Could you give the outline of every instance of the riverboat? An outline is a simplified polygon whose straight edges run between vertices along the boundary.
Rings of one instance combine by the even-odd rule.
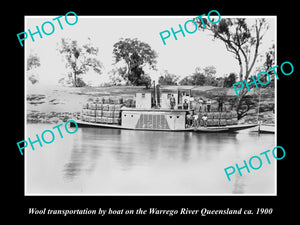
[[[142,93],[136,93],[135,99],[130,102],[124,102],[122,98],[114,97],[106,97],[84,104],[82,111],[81,120],[75,121],[79,127],[93,127],[132,130],[164,131],[173,132],[234,132],[239,130],[251,128],[259,124],[238,124],[237,115],[236,111],[231,110],[227,107],[223,107],[219,112],[218,107],[214,107],[214,103],[210,100],[196,101],[191,95],[191,91],[179,91],[172,93],[159,93],[155,87],[154,92]]]

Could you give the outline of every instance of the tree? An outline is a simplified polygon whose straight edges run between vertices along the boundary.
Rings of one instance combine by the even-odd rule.
[[[160,76],[158,80],[158,83],[161,85],[177,85],[179,78],[180,77],[173,74],[170,74],[166,69],[164,72],[165,74]]]
[[[203,71],[200,67],[196,67],[195,70],[195,72],[193,74],[186,77],[182,79],[179,83],[181,85],[196,85],[200,86],[207,85],[218,86],[218,82],[215,77],[213,77],[216,73],[216,68],[213,66],[208,66],[203,69]]]
[[[255,64],[259,53],[258,51],[263,37],[265,33],[269,28],[268,24],[264,18],[255,19],[254,25],[250,26],[248,25],[245,18],[235,18],[237,19],[227,18],[221,19],[219,23],[213,24],[207,21],[207,19],[203,18],[203,21],[206,27],[204,30],[202,27],[203,25],[200,19],[195,19],[199,26],[200,30],[208,31],[213,34],[214,39],[219,39],[224,43],[227,50],[228,51],[233,54],[238,63],[240,70],[238,76],[239,80],[242,81],[246,79],[247,81]],[[236,103],[237,107],[238,118],[240,119],[243,115],[238,111],[241,107],[242,101],[241,101],[248,91],[246,86],[239,92],[239,96]]]
[[[126,68],[122,67],[118,67],[120,68],[114,68],[110,71],[108,72],[110,81],[113,86],[119,86],[123,84],[125,84],[126,81],[124,79],[122,75],[123,74],[125,74],[126,70]]]
[[[144,68],[147,64],[151,69],[155,69],[157,54],[154,50],[151,49],[150,45],[139,40],[135,38],[133,39],[127,38],[121,40],[114,44],[113,54],[115,58],[115,64],[123,60],[126,65],[126,72],[122,75],[124,79],[129,81],[133,85],[146,85],[147,89],[151,84],[151,79],[149,75],[145,73]]]
[[[273,70],[269,71],[268,70],[274,66],[275,60],[275,45],[273,44],[265,54],[265,61],[263,65],[264,69],[264,70],[261,71],[268,71],[269,75],[270,75],[271,79],[269,86],[272,87],[276,86],[275,85],[275,75]],[[266,82],[267,77],[265,74],[265,80],[261,82],[267,83]]]
[[[204,74],[206,78],[205,85],[217,86],[217,83],[214,76],[215,76],[216,72],[216,68],[213,66],[207,66],[203,69],[204,73]]]
[[[191,76],[189,75],[190,76],[186,76],[178,82],[180,83],[178,84],[183,85],[193,85],[193,80]]]
[[[206,76],[202,73],[198,72],[194,72],[192,75],[192,84],[194,85],[203,86],[206,82]]]
[[[40,62],[40,58],[36,55],[38,54],[30,54],[27,59],[27,74],[29,81],[33,84],[37,83],[39,80],[39,76],[36,70],[41,65]]]
[[[78,44],[76,40],[62,38],[60,44],[58,48],[59,53],[63,55],[66,60],[66,68],[70,68],[72,70],[71,77],[73,77],[73,86],[75,87],[84,86],[85,84],[79,76],[88,72],[91,67],[96,73],[101,74],[102,65],[96,57],[98,53],[98,48],[94,47],[90,43],[80,46]]]
[[[236,74],[234,73],[230,73],[226,78],[225,76],[224,83],[223,87],[228,87],[228,88],[232,87],[233,84],[236,83]]]
[[[31,69],[39,67],[41,65],[40,62],[40,58],[36,55],[38,54],[30,54],[27,59],[27,71],[31,70]]]

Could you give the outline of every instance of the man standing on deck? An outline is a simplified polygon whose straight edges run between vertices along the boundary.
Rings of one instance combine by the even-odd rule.
[[[183,108],[184,110],[188,110],[188,106],[187,99],[185,99],[183,104]]]
[[[223,100],[224,99],[220,98],[218,100],[218,111],[221,112],[223,111]]]
[[[204,114],[202,118],[204,127],[208,126],[207,125],[207,118],[208,120],[207,114]]]
[[[192,126],[196,128],[199,126],[198,116],[199,115],[195,113],[193,116],[193,122]]]
[[[176,105],[176,100],[173,94],[172,94],[170,99],[170,103],[171,109],[174,109],[175,103]]]

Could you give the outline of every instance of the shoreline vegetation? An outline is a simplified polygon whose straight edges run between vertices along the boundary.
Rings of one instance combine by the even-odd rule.
[[[83,104],[90,101],[106,96],[115,96],[122,97],[125,101],[134,99],[137,92],[151,92],[154,88],[147,89],[143,86],[121,86],[99,87],[81,87],[47,86],[43,86],[36,84],[38,85],[28,85],[26,92],[26,119],[28,123],[54,123],[65,122],[70,119],[80,119]],[[224,103],[229,105],[233,98],[236,98],[233,88],[224,88],[208,86],[173,86],[161,86],[161,92],[177,92],[177,89],[191,89],[192,96],[196,98],[216,99],[221,92],[225,98]],[[261,90],[259,120],[264,124],[275,124],[275,116],[274,112],[275,96],[274,88],[265,88]],[[248,123],[257,123],[258,99],[258,92],[249,93],[249,99],[254,103],[245,116],[239,120],[239,124]]]

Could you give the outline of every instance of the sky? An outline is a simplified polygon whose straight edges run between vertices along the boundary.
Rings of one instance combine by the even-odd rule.
[[[234,58],[233,54],[227,51],[223,42],[214,39],[209,32],[197,31],[192,34],[185,33],[185,38],[178,32],[176,41],[173,36],[165,40],[167,45],[163,44],[159,33],[165,30],[171,31],[171,26],[175,31],[179,29],[178,24],[184,25],[185,22],[193,18],[198,15],[176,16],[78,16],[77,24],[69,25],[65,21],[64,16],[60,19],[63,29],[61,29],[56,21],[52,21],[55,27],[53,34],[47,36],[42,33],[43,38],[40,38],[38,34],[34,35],[35,43],[28,37],[25,41],[25,59],[31,54],[37,54],[40,58],[41,67],[38,70],[39,78],[39,82],[45,84],[57,84],[58,80],[67,74],[63,57],[57,50],[57,45],[62,38],[69,38],[73,40],[77,40],[79,44],[86,44],[89,37],[94,47],[99,47],[98,58],[104,66],[101,75],[89,72],[85,77],[95,85],[99,85],[104,82],[109,82],[108,73],[113,67],[113,45],[122,38],[136,38],[149,44],[153,50],[157,52],[158,56],[157,61],[157,71],[148,71],[152,79],[157,81],[158,77],[166,70],[171,73],[178,75],[182,78],[193,73],[196,67],[205,68],[203,67],[214,65],[217,72],[216,76],[223,76],[232,72],[239,73],[239,68],[237,62]],[[264,37],[262,45],[260,47],[260,52],[263,53],[274,43],[276,43],[276,17],[266,17],[270,27]],[[57,16],[25,16],[25,32],[29,29],[33,32],[45,22],[50,21]],[[249,25],[258,17],[251,17],[247,16]],[[74,22],[73,18],[69,18],[70,23]],[[44,28],[50,30],[49,25]]]

